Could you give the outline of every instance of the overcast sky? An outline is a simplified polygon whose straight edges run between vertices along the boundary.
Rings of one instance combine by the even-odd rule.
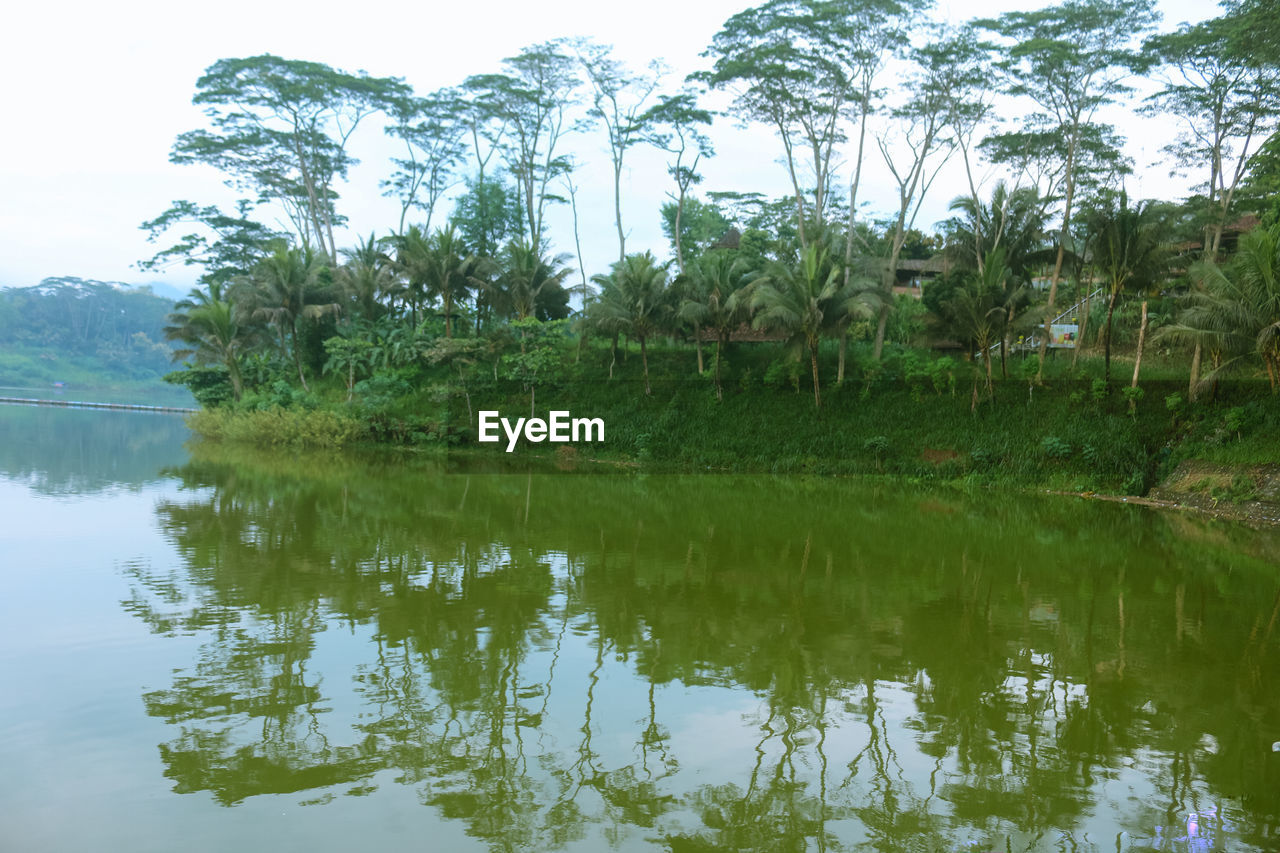
[[[138,226],[179,199],[224,204],[234,199],[212,168],[170,165],[167,155],[177,134],[205,125],[205,116],[191,104],[195,80],[219,58],[272,53],[377,75],[402,77],[421,94],[462,81],[467,75],[500,71],[500,61],[526,46],[556,37],[582,35],[615,46],[617,57],[637,68],[657,57],[671,65],[670,87],[706,62],[698,57],[728,16],[750,4],[744,0],[654,0],[630,4],[574,0],[402,4],[373,0],[356,3],[237,0],[211,4],[99,2],[24,3],[8,10],[0,47],[0,76],[6,120],[0,136],[0,286],[24,286],[55,275],[191,286],[198,270],[177,266],[158,275],[140,273],[131,264],[156,252]],[[722,118],[713,132],[719,155],[705,166],[704,190],[788,192],[775,138],[760,126],[745,132]],[[582,240],[588,275],[605,271],[617,252],[604,138],[590,135],[567,143],[585,167],[578,177]],[[355,233],[386,232],[395,227],[399,207],[379,194],[378,182],[389,173],[387,144],[371,122],[353,146],[362,164],[353,170],[338,203]],[[655,153],[636,151],[630,157],[623,220],[630,234],[628,248],[669,255],[657,212],[668,188],[662,159]],[[1136,119],[1120,114],[1139,173],[1128,182],[1132,195],[1174,197],[1184,194],[1188,182],[1168,179],[1168,165],[1154,164],[1172,123]],[[928,231],[963,186],[960,172],[949,168],[932,191],[917,225]],[[864,175],[869,214],[894,205],[882,165],[869,153]],[[1165,28],[1216,14],[1217,8],[1204,0],[1161,0]],[[566,209],[551,213],[551,240],[556,251],[573,251],[573,238]],[[972,2],[941,3],[937,15],[958,23],[974,13]],[[1026,6],[1013,0],[986,0],[979,11],[986,16]]]

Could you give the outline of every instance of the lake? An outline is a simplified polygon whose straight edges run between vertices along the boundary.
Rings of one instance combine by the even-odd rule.
[[[435,459],[396,454],[292,455],[188,444],[182,419],[168,415],[0,405],[0,850],[463,850],[1272,851],[1280,848],[1280,535],[1181,513],[1043,495],[997,495],[863,480],[500,468],[487,458]]]

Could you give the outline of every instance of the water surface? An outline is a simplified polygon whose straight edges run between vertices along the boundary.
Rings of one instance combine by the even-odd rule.
[[[1183,515],[1049,497],[981,495],[844,480],[562,472],[468,473],[467,467],[395,456],[283,456],[184,446],[181,420],[170,416],[0,407],[0,563],[6,589],[0,612],[0,848],[29,850],[192,849],[691,850],[1275,850],[1280,844],[1279,536]]]

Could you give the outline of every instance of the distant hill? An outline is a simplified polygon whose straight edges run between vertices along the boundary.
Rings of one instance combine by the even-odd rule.
[[[142,292],[149,291],[156,296],[176,302],[186,297],[189,289],[162,281],[142,283],[131,283],[116,281],[104,281],[68,276],[47,277],[34,285],[17,285],[0,283],[0,292],[8,290],[31,290],[49,285],[64,284],[75,286],[83,286],[104,285],[121,290]]]
[[[0,289],[0,385],[41,386],[59,382],[87,387],[102,387],[121,383],[156,382],[172,368],[172,346],[164,340],[163,328],[176,300],[156,293],[151,285],[141,286],[68,277],[53,277],[31,286]]]

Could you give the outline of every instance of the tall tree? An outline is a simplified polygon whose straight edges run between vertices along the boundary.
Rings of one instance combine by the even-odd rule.
[[[643,123],[649,134],[648,139],[655,146],[675,156],[668,164],[668,171],[676,185],[676,193],[667,193],[674,203],[674,218],[670,234],[676,254],[677,266],[681,273],[686,272],[684,217],[690,188],[703,179],[697,168],[701,160],[714,154],[712,144],[701,128],[709,126],[712,120],[711,112],[698,107],[696,97],[689,91],[677,95],[660,97],[658,103],[643,116]]]
[[[947,52],[923,49],[916,54],[917,70],[906,83],[906,89],[912,94],[905,104],[894,110],[891,130],[877,137],[877,144],[896,188],[898,205],[890,231],[888,250],[882,281],[883,292],[874,345],[874,358],[878,360],[882,355],[885,331],[892,302],[891,295],[903,246],[933,181],[955,147],[947,120],[953,105],[951,57]]]
[[[1217,258],[1223,230],[1229,221],[1236,192],[1263,145],[1276,130],[1280,114],[1280,66],[1261,61],[1250,52],[1250,38],[1246,30],[1253,18],[1236,14],[1181,27],[1177,32],[1153,36],[1145,45],[1161,62],[1162,88],[1148,99],[1147,112],[1181,118],[1181,132],[1164,148],[1174,159],[1176,171],[1184,173],[1200,172],[1207,211],[1205,258]]]
[[[1113,139],[1112,129],[1097,120],[1097,111],[1129,91],[1126,76],[1150,66],[1150,60],[1134,45],[1158,20],[1153,0],[1066,0],[1056,5],[1033,11],[1016,11],[977,23],[999,37],[1004,58],[998,64],[1008,94],[1029,99],[1035,107],[1020,130],[999,135],[994,146],[987,149],[998,159],[1012,160],[1029,154],[1059,165],[1063,201],[1057,253],[1050,282],[1040,354],[1042,368],[1055,310],[1056,296],[1066,254],[1075,197],[1081,175],[1101,163],[1116,163],[1105,150]]]
[[[889,59],[902,54],[910,43],[910,28],[928,4],[927,0],[863,0],[851,4],[849,10],[853,24],[844,34],[849,46],[849,57],[855,93],[848,107],[851,119],[856,122],[856,142],[852,159],[852,173],[849,181],[844,260],[846,288],[855,267],[854,250],[860,231],[857,225],[858,197],[864,163],[869,122],[884,94],[878,86],[878,81]],[[847,336],[841,335],[841,352],[843,356]]]
[[[573,44],[592,94],[588,115],[602,125],[606,132],[613,175],[615,225],[619,241],[619,261],[626,257],[626,234],[622,220],[621,185],[625,156],[628,151],[646,138],[645,126],[646,106],[659,84],[665,69],[659,60],[651,60],[644,74],[635,74],[611,56],[611,48],[579,39]]]
[[[502,75],[488,74],[469,77],[460,88],[459,97],[455,105],[457,120],[465,127],[465,135],[470,141],[475,168],[474,177],[466,180],[468,194],[474,196],[476,203],[474,214],[478,221],[490,221],[507,217],[506,213],[493,213],[489,207],[489,188],[486,176],[490,164],[501,149],[509,124],[500,111],[496,90],[502,87],[506,78]],[[481,256],[493,257],[508,238],[504,235],[490,243],[479,242],[474,236],[468,235],[468,240]]]
[[[868,71],[878,68],[886,43],[877,36],[884,32],[883,22],[900,17],[912,6],[892,0],[864,0],[860,2],[829,2],[825,0],[771,0],[730,17],[704,54],[714,59],[714,68],[694,77],[712,87],[733,92],[739,116],[768,125],[777,133],[783,149],[783,159],[793,190],[798,234],[802,247],[809,244],[808,222],[824,225],[833,181],[833,164],[837,150],[847,137],[843,122],[849,112],[866,111],[870,87]]]
[[[993,112],[993,94],[990,88],[992,46],[979,38],[979,31],[972,23],[956,29],[939,31],[937,40],[925,45],[921,51],[928,66],[934,69],[932,86],[943,104],[942,121],[952,142],[961,157],[973,212],[981,212],[980,186],[974,175],[977,134],[991,120]],[[982,273],[985,262],[984,234],[989,225],[979,216],[972,220],[973,254],[977,270]],[[999,236],[992,243],[999,244]]]
[[[546,204],[553,197],[549,187],[570,168],[570,163],[558,150],[565,134],[574,128],[571,112],[581,80],[577,75],[577,61],[566,52],[564,40],[554,40],[527,48],[503,62],[506,73],[477,79],[473,86],[483,89],[482,96],[495,119],[506,129],[506,143],[500,150],[507,169],[519,187],[524,216],[524,227],[529,244],[535,249],[540,249],[544,236],[544,215]]]
[[[429,229],[436,205],[447,190],[456,183],[456,169],[466,155],[465,138],[470,128],[459,118],[459,95],[451,90],[443,90],[426,98],[408,97],[396,99],[390,104],[389,111],[392,121],[384,131],[404,143],[404,157],[391,159],[397,169],[388,180],[383,181],[384,195],[395,197],[402,205],[396,234],[404,233],[407,216],[411,210],[420,210],[426,214],[424,226]]]
[[[249,218],[255,204],[247,199],[237,202],[235,213],[227,213],[217,206],[203,206],[181,199],[156,218],[143,223],[140,227],[148,233],[147,240],[153,244],[164,234],[176,228],[194,229],[179,237],[175,244],[159,251],[152,258],[138,261],[136,265],[140,270],[153,271],[165,269],[176,263],[204,268],[199,280],[205,283],[226,283],[248,272],[284,235]]]
[[[337,197],[335,182],[356,162],[347,149],[349,139],[366,116],[409,94],[409,88],[398,79],[346,73],[321,63],[285,59],[268,54],[252,57],[217,60],[197,82],[193,104],[205,106],[214,130],[197,129],[178,136],[170,157],[176,163],[206,163],[228,174],[231,186],[256,192],[259,200],[282,203],[302,243],[318,246],[336,267],[338,255],[333,226],[341,222],[333,205]]]

